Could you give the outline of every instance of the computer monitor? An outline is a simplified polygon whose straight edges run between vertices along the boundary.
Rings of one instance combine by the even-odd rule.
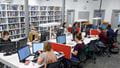
[[[41,31],[41,42],[45,41],[50,39],[49,34],[51,34],[47,31]]]
[[[25,46],[19,49],[18,50],[19,61],[21,62],[25,62],[26,58],[30,56],[31,54],[29,46]]]
[[[20,39],[17,44],[18,46],[17,47],[18,49],[22,47],[27,44],[27,37]]]
[[[16,42],[0,42],[0,48],[1,52],[2,52],[6,53],[3,55],[6,56],[16,53],[17,49],[16,46]]]
[[[40,50],[43,51],[44,49],[44,43],[33,43],[32,47],[33,53],[35,53]]]
[[[60,36],[59,37],[58,35],[56,39],[57,43],[66,44],[66,35],[65,34]]]

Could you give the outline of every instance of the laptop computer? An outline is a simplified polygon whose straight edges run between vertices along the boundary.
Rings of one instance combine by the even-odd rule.
[[[29,46],[25,45],[27,46],[24,46],[20,48],[19,47],[17,54],[18,52],[19,61],[24,63],[27,58],[31,55],[31,52]]]

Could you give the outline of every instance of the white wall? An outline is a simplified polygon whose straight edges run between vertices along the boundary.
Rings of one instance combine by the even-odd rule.
[[[81,11],[89,11],[90,13],[90,15],[89,20],[92,21],[91,18],[93,18],[93,10],[97,8],[98,10],[99,6],[99,0],[96,2],[97,1],[93,2],[92,0],[82,0],[78,0],[78,2],[73,2],[73,0],[66,0],[66,9],[74,9],[75,11],[75,20],[79,19],[78,18],[78,12]],[[86,1],[87,1],[89,2],[87,3]]]
[[[105,9],[106,10],[105,15],[105,20],[109,21],[110,23],[111,21],[112,10],[120,10],[120,0],[104,0],[102,7],[102,9]]]
[[[78,0],[78,2],[73,2],[73,0],[66,0],[66,10],[69,9],[74,9],[75,11],[75,19],[78,19],[78,12],[81,11],[89,11],[90,13],[90,22],[93,17],[94,9],[99,9],[99,6],[100,0],[96,1],[90,0]],[[105,9],[106,10],[105,15],[105,20],[111,22],[111,17],[113,8],[114,9],[120,9],[120,3],[119,5],[120,1],[120,0],[103,0],[102,9]],[[58,6],[62,6],[62,1],[64,0],[52,0],[48,1],[44,0],[29,0],[29,5],[51,5]],[[24,0],[13,0],[12,3],[20,4],[24,4]],[[0,0],[0,2],[4,1],[5,0]],[[85,2],[88,1],[88,3]]]

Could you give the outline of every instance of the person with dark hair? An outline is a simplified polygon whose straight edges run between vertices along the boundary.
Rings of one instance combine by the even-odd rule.
[[[7,31],[3,31],[1,42],[4,43],[11,42],[11,40],[9,36],[9,32]]]
[[[111,44],[114,40],[114,31],[111,27],[111,25],[108,25],[107,28],[107,35],[110,43],[111,41]]]
[[[84,43],[82,42],[82,38],[81,33],[77,33],[79,34],[76,34],[75,39],[76,43],[77,43],[74,48],[72,52],[72,56],[71,60],[79,61],[78,52],[79,51],[84,48]]]
[[[77,30],[78,24],[75,22],[72,27],[72,29],[73,41],[75,40],[75,35],[77,34]]]
[[[99,40],[105,44],[109,43],[108,42],[108,39],[106,31],[102,28],[98,28],[100,29]]]
[[[51,43],[45,42],[44,45],[44,50],[45,52],[40,54],[40,56],[39,56],[37,61],[39,65],[40,64],[44,63],[45,65],[45,67],[43,68],[46,68],[46,65],[52,63],[57,62],[57,57],[54,53],[50,44]]]

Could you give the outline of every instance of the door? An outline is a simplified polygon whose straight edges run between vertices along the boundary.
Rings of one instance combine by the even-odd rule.
[[[68,24],[70,24],[74,23],[75,10],[67,10],[67,20]]]
[[[120,26],[120,14],[120,10],[113,10],[112,12],[111,23],[113,30],[115,28],[119,28],[120,29],[120,28],[120,27],[117,26]],[[120,42],[119,38],[120,39],[119,35],[117,39],[119,40],[117,40],[120,44]],[[119,29],[118,34],[120,34],[120,31]]]
[[[98,10],[94,10],[94,13],[93,18],[100,17],[102,18],[103,21],[105,17],[105,10],[100,10],[102,11]]]
[[[78,16],[79,19],[85,19],[89,20],[89,11],[79,11]]]
[[[112,13],[111,22],[112,28],[118,28],[118,27],[120,24],[120,10],[113,10]]]

